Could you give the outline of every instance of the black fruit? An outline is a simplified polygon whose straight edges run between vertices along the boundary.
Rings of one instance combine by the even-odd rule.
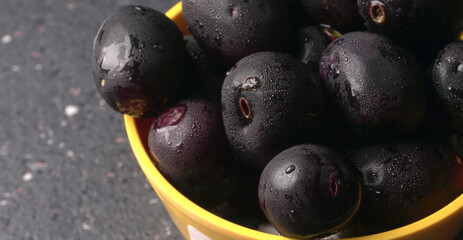
[[[451,40],[452,35],[451,26],[447,12],[449,8],[455,8],[449,3],[454,0],[439,1],[430,0],[358,0],[359,11],[365,22],[369,31],[383,34],[405,45],[411,49],[414,54],[416,54],[420,61],[427,63],[434,58],[438,50]]]
[[[325,87],[349,123],[350,127],[360,134],[368,136],[377,136],[382,137],[399,135],[409,132],[417,127],[421,121],[425,112],[424,84],[420,70],[413,56],[392,41],[378,34],[363,32],[351,32],[333,41],[324,52],[320,65],[320,73]]]
[[[322,24],[329,25],[335,29],[339,30],[342,32],[346,32],[354,30],[358,30],[361,26],[361,19],[358,10],[356,0],[299,0],[308,12],[310,16],[320,23]]]
[[[318,26],[312,26],[299,29],[296,35],[296,39],[298,48],[296,55],[303,63],[311,65],[315,67],[316,72],[318,73],[321,56],[326,47],[330,44],[331,41],[325,32],[327,30]]]
[[[350,158],[356,167],[364,174],[364,187],[362,204],[359,213],[359,218],[361,222],[370,232],[387,230],[408,224],[425,217],[441,208],[457,197],[463,190],[463,182],[461,181],[463,174],[462,160],[452,147],[440,143],[407,141],[407,142],[384,144],[365,147],[354,152]]]
[[[333,150],[319,145],[304,144],[292,147],[282,152],[272,159],[262,172],[259,184],[259,199],[261,208],[269,221],[283,236],[299,238],[324,236],[338,231],[350,221],[359,208],[361,199],[361,180],[360,173],[349,164],[340,154]]]
[[[433,65],[431,76],[433,89],[437,97],[437,104],[444,115],[445,120],[452,129],[463,135],[463,42],[455,42],[446,46],[439,54]]]
[[[192,35],[184,37],[186,45],[185,46],[188,58],[186,71],[188,73],[186,85],[190,88],[197,88],[202,95],[219,106],[221,105],[221,89],[225,76],[226,70],[209,57],[198,44]]]
[[[195,37],[199,43],[208,54],[225,66],[229,67],[242,58],[255,52],[275,50],[280,50],[286,46],[290,36],[291,30],[289,15],[284,0],[262,0],[258,1],[228,0],[217,1],[203,0],[187,0],[182,2],[183,6],[183,15],[190,31]]]
[[[231,194],[237,184],[237,174],[228,146],[224,131],[219,109],[209,101],[192,99],[180,102],[170,107],[163,113],[156,118],[151,127],[148,138],[148,145],[154,161],[158,169],[171,184],[193,201],[203,206],[214,206],[226,200]]]
[[[98,90],[107,103],[115,110],[139,118],[149,117],[161,112],[167,103],[178,97],[182,92],[182,76],[184,61],[184,46],[182,34],[175,24],[163,14],[152,9],[139,6],[126,6],[119,9],[102,24],[94,41],[92,60],[93,73]]]
[[[325,96],[322,85],[310,67],[305,65],[290,55],[276,52],[260,52],[241,59],[230,71],[224,82],[222,90],[222,106],[223,118],[227,136],[235,153],[239,159],[257,168],[262,169],[277,154],[289,146],[311,139],[315,139],[319,132],[325,109]]]

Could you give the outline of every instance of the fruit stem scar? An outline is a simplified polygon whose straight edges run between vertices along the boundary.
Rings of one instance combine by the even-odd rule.
[[[247,100],[243,97],[242,96],[239,100],[239,103],[240,109],[243,115],[246,119],[250,119],[251,117],[251,109]]]
[[[336,172],[332,171],[329,176],[329,185],[330,194],[334,197],[336,197],[338,193],[338,183],[336,181]]]
[[[187,110],[186,106],[184,106],[180,105],[172,108],[168,111],[162,114],[159,121],[156,123],[156,127],[158,128],[162,127],[175,125],[181,121]]]
[[[370,7],[370,16],[371,18],[375,23],[382,24],[386,22],[386,11],[384,7],[384,4],[379,1],[373,1],[371,6]]]

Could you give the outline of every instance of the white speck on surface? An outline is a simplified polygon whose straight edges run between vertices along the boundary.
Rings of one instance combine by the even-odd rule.
[[[104,100],[100,100],[99,103],[100,108],[102,109],[106,107],[106,102]]]
[[[151,199],[147,202],[152,205],[159,203],[158,202],[160,201],[158,199],[154,198],[152,199]]]
[[[25,173],[22,177],[23,181],[27,182],[32,180],[34,176],[33,175],[31,172],[29,172]]]
[[[40,139],[45,139],[46,137],[46,133],[42,133],[44,132],[40,133],[39,137],[40,135]]]
[[[70,158],[74,158],[74,156],[75,156],[73,151],[71,150],[70,150],[66,152],[66,156]]]
[[[66,5],[66,8],[71,11],[75,9],[76,7],[76,3],[72,2],[68,2]]]
[[[67,126],[67,121],[66,120],[62,120],[60,123],[60,126],[63,127]]]
[[[1,146],[0,149],[0,155],[2,156],[6,156],[8,153],[8,146],[9,145],[5,144]]]
[[[86,230],[90,230],[93,228],[91,226],[86,223],[82,223],[81,228],[82,226],[82,229]]]
[[[17,65],[13,65],[12,67],[11,65],[11,70],[14,72],[20,72],[21,71],[21,67]]]
[[[171,230],[167,221],[163,220],[161,221],[164,226],[165,235],[168,236],[170,236],[172,234]]]
[[[48,139],[47,141],[47,145],[53,145],[54,141],[53,139]]]
[[[65,147],[65,143],[64,142],[60,142],[58,145],[59,150],[60,149],[63,149]]]
[[[124,165],[124,163],[122,162],[118,162],[117,165],[118,168],[122,168]]]
[[[44,67],[40,64],[36,64],[34,68],[36,71],[41,71],[43,68]]]
[[[46,168],[47,166],[47,164],[43,162],[37,161],[38,162],[29,163],[28,166],[30,170],[34,171],[38,171]]]
[[[0,206],[6,206],[8,203],[9,202],[5,200],[1,200],[3,201],[0,201]]]
[[[65,108],[65,114],[67,117],[71,117],[75,115],[79,112],[79,108],[77,106],[73,105],[67,105]]]
[[[8,34],[4,35],[1,39],[1,43],[4,44],[10,43],[12,40],[12,39],[11,35]]]

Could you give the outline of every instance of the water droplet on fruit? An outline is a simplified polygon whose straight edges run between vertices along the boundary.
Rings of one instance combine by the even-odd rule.
[[[168,146],[171,146],[172,144],[171,140],[170,142],[169,140],[167,143]]]
[[[461,63],[458,67],[458,69],[457,67],[458,72],[463,72],[463,63]]]
[[[302,217],[302,215],[299,211],[293,210],[291,210],[290,213],[290,217],[291,221],[295,222],[299,221]]]
[[[221,38],[219,37],[215,37],[214,39],[216,43],[217,46],[221,46]]]
[[[163,52],[164,51],[164,47],[160,44],[158,43],[156,43],[153,45],[154,49],[158,50],[159,52]]]
[[[288,174],[292,173],[295,169],[295,165],[291,165],[287,167],[285,171],[286,174]]]
[[[339,77],[340,75],[340,70],[338,69],[334,72],[333,77],[333,79],[335,79]]]
[[[381,193],[381,191],[375,191],[376,196],[377,195],[380,195]]]

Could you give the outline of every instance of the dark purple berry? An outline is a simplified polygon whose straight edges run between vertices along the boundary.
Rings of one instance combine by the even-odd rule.
[[[329,93],[332,99],[337,105],[353,130],[362,135],[382,137],[402,135],[415,129],[420,123],[425,112],[424,82],[418,65],[413,56],[392,41],[378,34],[363,32],[351,32],[337,39],[324,51],[320,65],[320,74],[325,88]]]
[[[215,103],[219,106],[221,105],[221,89],[225,76],[226,70],[206,54],[196,41],[193,36],[189,35],[184,37],[186,44],[185,46],[188,60],[187,63],[187,86],[192,89],[196,89],[209,100]]]
[[[439,106],[445,120],[452,129],[463,135],[463,42],[455,42],[446,46],[439,54],[432,67],[432,74],[431,72],[433,90],[437,97],[436,105]]]
[[[461,181],[463,174],[462,160],[455,150],[448,145],[440,143],[407,141],[398,143],[383,144],[361,148],[353,153],[350,159],[363,174],[364,178],[363,199],[359,214],[360,223],[371,232],[388,230],[408,224],[425,217],[443,207],[463,192],[463,181]]]
[[[298,238],[325,236],[338,231],[350,221],[359,208],[361,199],[361,175],[340,154],[333,150],[319,145],[304,144],[292,147],[282,152],[272,159],[262,172],[259,184],[259,199],[261,208],[269,221],[283,236]]]
[[[296,35],[297,47],[297,51],[296,55],[300,60],[302,62],[314,66],[318,73],[321,56],[326,47],[330,44],[331,41],[326,33],[324,28],[317,26],[312,26],[310,27],[306,27],[298,30]]]
[[[208,101],[192,99],[180,102],[170,107],[155,119],[150,129],[148,143],[153,159],[159,171],[181,192],[198,204],[206,206],[214,206],[226,200],[233,191],[237,183],[236,178],[236,173],[223,128],[220,111],[214,104]]]
[[[428,0],[358,0],[359,11],[365,22],[369,31],[383,34],[408,47],[413,53],[417,55],[419,61],[428,64],[435,56],[438,50],[451,40],[451,27],[450,22],[446,15],[451,0],[442,1]]]
[[[222,106],[223,118],[227,136],[236,155],[239,159],[257,168],[262,169],[277,154],[289,146],[311,139],[315,139],[318,135],[325,110],[325,95],[320,81],[311,68],[289,55],[275,52],[261,52],[246,57],[239,61],[226,77],[222,90]]]
[[[195,37],[204,50],[217,61],[225,66],[229,67],[242,58],[253,53],[264,51],[280,50],[287,46],[291,31],[290,20],[286,6],[284,1],[280,0],[251,1],[233,0],[211,1],[209,0],[188,0],[183,2],[183,15],[190,31]]]
[[[184,46],[182,34],[175,24],[162,13],[149,8],[138,6],[126,6],[119,9],[102,24],[94,41],[92,59],[93,74],[98,91],[113,110],[139,118],[149,117],[161,112],[167,104],[182,94],[182,76],[184,61]]]

